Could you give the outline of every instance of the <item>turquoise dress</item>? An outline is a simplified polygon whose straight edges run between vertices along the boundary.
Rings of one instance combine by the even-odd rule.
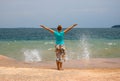
[[[64,31],[58,32],[59,31],[54,31],[54,35],[56,39],[56,45],[64,45]]]

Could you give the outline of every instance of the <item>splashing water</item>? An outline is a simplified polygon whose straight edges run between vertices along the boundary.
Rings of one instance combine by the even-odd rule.
[[[41,61],[41,58],[39,54],[40,54],[38,50],[36,49],[31,50],[29,49],[24,49],[23,54],[24,52],[25,62],[36,62]]]
[[[90,58],[89,45],[88,47],[87,37],[83,34],[81,43],[82,45],[82,51],[83,49],[82,54],[82,58],[85,59],[89,59]]]

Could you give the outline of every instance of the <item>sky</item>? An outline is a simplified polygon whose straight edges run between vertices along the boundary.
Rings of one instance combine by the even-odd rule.
[[[79,28],[108,28],[114,25],[119,25],[120,23],[120,0],[0,0],[0,28],[23,28],[23,27],[27,28],[31,27],[34,28],[38,28],[40,24],[44,25],[48,27],[53,28],[58,26],[58,24],[60,24],[65,28],[70,26],[75,23],[77,23]]]

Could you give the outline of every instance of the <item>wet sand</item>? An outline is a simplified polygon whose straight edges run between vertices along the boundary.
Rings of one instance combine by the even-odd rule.
[[[105,59],[101,58],[85,60],[70,60],[65,62],[64,65],[64,70],[60,71],[56,70],[56,65],[54,61],[39,62],[35,63],[29,63],[17,61],[14,59],[13,59],[0,55],[0,81],[120,81],[120,58],[115,58]]]

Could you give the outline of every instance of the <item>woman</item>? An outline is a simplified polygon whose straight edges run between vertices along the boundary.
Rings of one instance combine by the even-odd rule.
[[[63,26],[59,25],[58,24],[57,31],[52,30],[52,29],[47,27],[43,25],[40,25],[41,27],[49,31],[53,34],[54,34],[54,35],[56,39],[56,46],[55,44],[56,52],[56,60],[57,68],[58,70],[62,70],[62,65],[64,60],[65,62],[65,52],[64,39],[64,34],[68,32],[70,30],[76,26],[77,26],[77,24],[73,24],[73,25],[69,27],[63,31],[62,32],[62,27]]]

